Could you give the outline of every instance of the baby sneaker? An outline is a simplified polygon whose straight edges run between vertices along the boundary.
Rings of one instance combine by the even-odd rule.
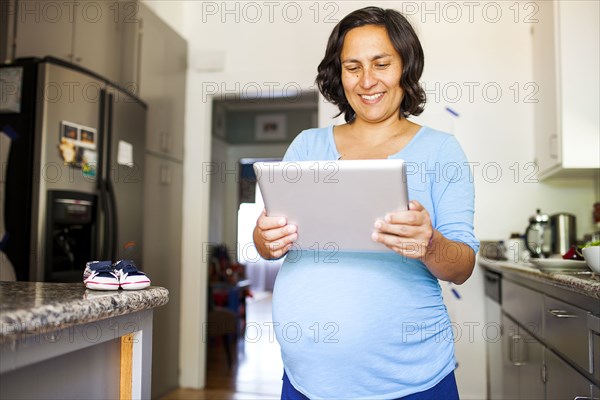
[[[83,276],[83,281],[86,287],[86,288],[96,290],[118,290],[120,285],[118,277],[113,268],[111,261],[92,261],[86,263],[86,267]]]
[[[114,264],[114,268],[119,280],[119,283],[122,289],[127,290],[136,290],[145,288],[150,286],[150,280],[145,273],[139,271],[132,260],[121,260]]]

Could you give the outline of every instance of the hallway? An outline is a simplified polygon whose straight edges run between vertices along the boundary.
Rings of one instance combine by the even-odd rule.
[[[178,389],[163,397],[162,400],[244,400],[248,399],[263,400],[280,398],[281,382],[283,367],[280,356],[280,348],[274,336],[271,326],[272,296],[271,292],[255,292],[253,298],[247,298],[247,317],[245,337],[239,340],[237,344],[237,360],[233,351],[234,360],[231,369],[228,368],[224,343],[218,339],[211,339],[207,345],[207,369],[206,386],[204,390]]]

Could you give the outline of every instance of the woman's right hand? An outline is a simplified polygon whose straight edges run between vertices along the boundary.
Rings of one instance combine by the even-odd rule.
[[[264,209],[257,221],[253,236],[254,242],[258,252],[264,259],[277,259],[283,257],[289,250],[298,236],[296,232],[298,228],[294,225],[288,225],[286,219],[282,217],[268,217]]]

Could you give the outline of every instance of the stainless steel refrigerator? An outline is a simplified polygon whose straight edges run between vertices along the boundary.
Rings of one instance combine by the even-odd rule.
[[[0,66],[2,93],[0,97],[0,135],[4,135],[1,144],[10,146],[7,159],[4,164],[3,212],[4,234],[0,241],[3,262],[11,262],[18,280],[68,282],[81,281],[86,261],[132,259],[141,267],[142,261],[144,156],[145,148],[146,106],[142,101],[93,72],[57,59],[48,57],[43,59],[25,59]]]

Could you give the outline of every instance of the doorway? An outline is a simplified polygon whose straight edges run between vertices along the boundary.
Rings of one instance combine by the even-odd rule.
[[[227,278],[227,284],[244,287],[239,304],[231,299],[240,298],[241,289],[222,298],[209,298],[208,306],[225,307],[235,304],[235,309],[229,309],[241,320],[232,344],[222,337],[210,338],[206,341],[206,389],[228,390],[261,398],[279,398],[283,368],[280,357],[279,346],[272,331],[271,298],[273,283],[280,264],[262,259],[254,253],[251,235],[256,219],[262,210],[262,200],[257,196],[255,179],[248,169],[256,159],[281,159],[294,137],[303,130],[317,126],[318,102],[318,92],[308,92],[292,98],[281,97],[262,99],[213,99],[211,160],[210,167],[210,215],[209,242],[225,248],[230,263],[238,265],[230,270],[239,272],[235,281]],[[209,278],[208,296],[214,296]],[[226,348],[230,346],[231,362],[228,361]]]

